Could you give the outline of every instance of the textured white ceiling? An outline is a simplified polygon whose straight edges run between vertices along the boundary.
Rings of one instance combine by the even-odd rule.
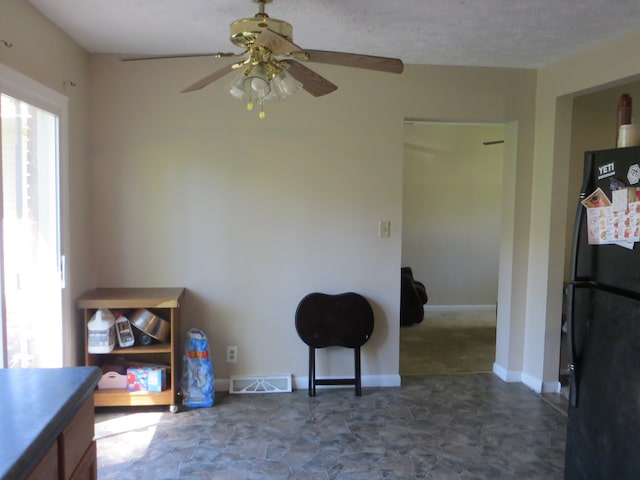
[[[265,7],[269,16],[288,21],[294,26],[294,42],[304,48],[398,57],[406,63],[444,65],[495,66],[537,68],[638,28],[640,24],[640,0],[313,0],[274,0]],[[170,54],[239,51],[229,41],[228,25],[238,18],[254,16],[259,7],[250,0],[28,0],[39,10],[90,52],[132,54]]]

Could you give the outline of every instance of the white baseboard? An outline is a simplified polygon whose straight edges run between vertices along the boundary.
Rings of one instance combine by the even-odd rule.
[[[523,383],[528,386],[532,389],[537,393],[559,393],[561,390],[561,385],[560,381],[544,382],[540,379],[527,374],[523,374]]]
[[[361,378],[362,387],[397,387],[401,386],[401,379],[400,375],[363,375]],[[294,377],[293,385],[295,389],[308,389],[308,377]],[[325,388],[355,388],[349,385],[343,386],[337,385],[339,386],[317,386],[316,389]],[[323,378],[333,378],[331,377],[320,377]],[[343,377],[335,377],[339,379]]]
[[[522,375],[522,383],[523,383],[537,393],[542,393],[543,382],[538,378],[523,372]]]
[[[542,389],[541,393],[560,393],[562,390],[562,386],[561,382],[557,381],[555,382],[543,382],[542,385]]]
[[[547,382],[543,382],[541,379],[520,371],[508,371],[496,363],[493,364],[493,372],[504,381],[511,383],[520,382],[527,386],[537,393],[559,393],[561,390],[561,384],[559,381]]]
[[[504,381],[508,383],[522,382],[522,372],[508,371],[501,366],[494,362],[493,366],[493,370],[494,374]]]
[[[508,371],[496,363],[493,363],[493,373],[502,380],[509,383],[521,382],[533,390],[538,393],[557,393],[561,391],[561,385],[560,381],[544,382],[537,378],[519,371]],[[362,387],[401,387],[401,375],[369,375],[362,377]],[[293,377],[293,389],[308,389],[308,377]],[[215,391],[229,391],[229,379],[215,379],[214,383]],[[341,386],[318,386],[317,389],[326,388],[353,388],[353,386]]]
[[[364,375],[361,379],[362,387],[397,387],[401,386],[401,379],[400,375]],[[293,386],[294,390],[308,388],[308,377],[299,377],[293,376]],[[214,385],[215,391],[229,391],[229,379],[214,379]],[[345,386],[317,386],[316,389],[327,388],[355,388],[349,385]]]
[[[458,311],[469,311],[473,310],[475,311],[479,310],[484,311],[496,311],[496,304],[484,305],[431,305],[427,304],[424,308],[425,312],[435,312]]]

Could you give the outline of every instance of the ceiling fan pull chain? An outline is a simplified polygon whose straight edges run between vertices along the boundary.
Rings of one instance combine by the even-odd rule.
[[[260,106],[260,111],[258,115],[259,119],[263,120],[266,116],[266,114],[264,111],[264,102],[259,99],[257,100]],[[254,107],[254,104],[251,98],[250,98],[246,106],[246,107],[248,111],[252,111]]]

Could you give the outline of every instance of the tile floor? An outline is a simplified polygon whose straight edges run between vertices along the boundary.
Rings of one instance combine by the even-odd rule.
[[[289,393],[232,395],[217,392],[214,408],[185,410],[172,415],[166,407],[151,409],[98,409],[96,415],[96,435],[98,447],[98,478],[104,480],[226,479],[276,479],[335,480],[420,479],[441,480],[458,479],[499,480],[503,479],[562,480],[566,417],[522,384],[506,384],[492,374],[457,375],[406,377],[401,388],[364,388],[362,397],[355,397],[353,388],[321,389],[315,398],[309,398],[305,389]]]

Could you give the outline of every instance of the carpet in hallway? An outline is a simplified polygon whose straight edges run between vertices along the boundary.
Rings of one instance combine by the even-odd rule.
[[[458,373],[491,373],[495,359],[495,340],[496,336],[495,311],[487,310],[468,310],[426,312],[424,321],[420,324],[400,328],[400,375],[424,375]]]

